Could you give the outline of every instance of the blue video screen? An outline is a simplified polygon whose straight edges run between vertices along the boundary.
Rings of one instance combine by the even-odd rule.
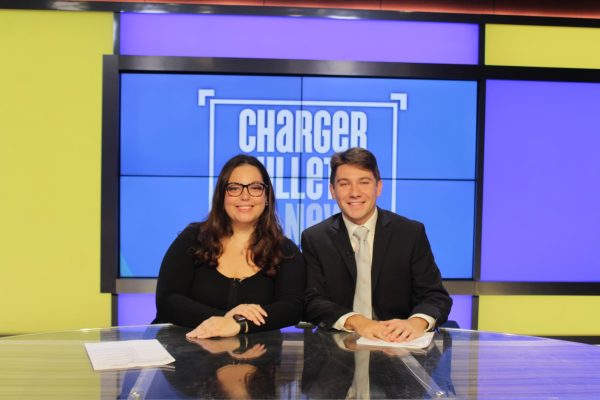
[[[600,133],[598,111],[600,100],[600,83],[568,82],[489,80],[486,84],[485,186],[483,192],[481,258],[481,281],[565,282],[600,282],[600,273],[597,250],[600,239],[600,156]]]
[[[422,80],[367,78],[143,73],[122,73],[121,77],[120,178],[120,277],[156,277],[165,251],[176,236],[190,222],[203,220],[208,212],[216,180],[221,168],[230,157],[242,153],[254,155],[264,163],[273,181],[279,215],[285,234],[298,244],[302,230],[338,212],[339,208],[329,193],[329,160],[332,154],[352,146],[366,147],[377,156],[383,180],[383,190],[377,205],[425,223],[435,257],[445,279],[472,277],[475,222],[476,162],[476,125],[477,81]]]

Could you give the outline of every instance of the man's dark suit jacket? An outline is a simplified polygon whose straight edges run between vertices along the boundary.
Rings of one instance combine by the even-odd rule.
[[[451,299],[443,286],[439,270],[435,263],[423,224],[382,209],[378,209],[372,256],[372,303],[375,314],[379,320],[398,318],[405,319],[416,313],[422,313],[433,317],[438,325],[443,324],[447,319],[452,303]],[[356,264],[350,240],[341,212],[306,230],[302,234],[302,248],[307,270],[307,281],[305,319],[321,327],[330,329],[341,316],[352,311],[356,278]]]

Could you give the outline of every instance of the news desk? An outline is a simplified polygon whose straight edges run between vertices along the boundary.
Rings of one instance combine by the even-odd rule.
[[[432,345],[425,351],[356,347],[355,335],[294,328],[280,332],[258,333],[233,338],[187,342],[184,336],[186,329],[170,325],[122,327],[13,336],[0,339],[0,398],[86,399],[251,398],[303,399],[308,398],[399,398],[564,399],[600,399],[600,347],[540,338],[454,329],[443,329],[436,333]],[[157,338],[177,361],[166,367],[100,372],[93,372],[83,343]]]

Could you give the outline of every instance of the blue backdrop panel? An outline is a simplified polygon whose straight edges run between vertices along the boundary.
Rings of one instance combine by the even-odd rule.
[[[377,156],[382,177],[393,178],[392,154],[396,153],[395,177],[414,179],[475,179],[476,113],[477,83],[469,81],[418,80],[361,78],[304,78],[303,83],[303,100],[330,101],[339,104],[346,102],[354,105],[329,107],[329,109],[342,109],[349,113],[354,110],[365,112],[366,145],[361,140],[362,136],[356,134],[356,142],[349,144],[367,148]],[[395,127],[393,121],[394,113],[397,118]],[[396,149],[392,146],[396,135]],[[335,151],[329,151],[326,155],[330,155]]]
[[[238,114],[245,108],[241,101],[275,99],[283,101],[300,99],[300,78],[281,77],[162,74],[121,74],[121,174],[126,175],[164,175],[209,176],[210,154],[209,147],[211,125],[214,130],[214,174],[217,175],[226,160],[243,151],[239,146],[238,129]],[[216,114],[211,118],[211,106]],[[212,91],[199,94],[200,90]],[[202,100],[206,102],[202,105],[198,104]],[[223,99],[229,103],[220,103]]]
[[[475,184],[471,181],[400,181],[397,188],[398,208],[398,213],[424,223],[434,256],[444,278],[459,278],[468,279],[472,277],[473,269],[473,255],[475,220]]]
[[[377,20],[346,18],[315,18],[291,16],[229,15],[154,13],[120,13],[120,53],[126,55],[205,57],[220,57],[280,59],[341,60],[454,64],[478,64],[479,24],[420,21]]]
[[[170,244],[176,237],[190,222],[203,220],[206,216],[208,211],[207,202],[207,193],[208,179],[203,178],[121,177],[120,257],[120,276],[125,277],[156,277],[164,254]]]
[[[585,83],[511,81],[488,81],[487,86],[485,151],[481,275],[482,280],[499,281],[600,281],[600,263],[597,250],[600,243],[600,156],[600,122],[598,108],[600,101],[600,84]]]

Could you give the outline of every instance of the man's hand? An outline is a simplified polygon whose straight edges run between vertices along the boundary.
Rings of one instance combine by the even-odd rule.
[[[248,320],[259,326],[265,323],[265,317],[267,316],[267,312],[258,304],[241,304],[228,311],[225,315],[225,317],[233,318],[234,315],[240,315],[244,317]]]
[[[422,318],[416,317],[404,320],[402,319],[395,319],[379,322],[386,327],[383,333],[386,341],[393,342],[403,342],[413,340],[423,335],[428,326],[428,322]]]
[[[359,314],[356,314],[349,317],[345,322],[344,327],[347,329],[354,331],[361,336],[370,339],[376,339],[387,340],[384,333],[387,327],[380,322],[372,320],[365,317]]]
[[[199,339],[215,337],[229,337],[237,335],[240,330],[240,326],[233,318],[227,317],[213,316],[201,323],[197,328],[186,334],[186,337],[191,338],[201,338]]]

